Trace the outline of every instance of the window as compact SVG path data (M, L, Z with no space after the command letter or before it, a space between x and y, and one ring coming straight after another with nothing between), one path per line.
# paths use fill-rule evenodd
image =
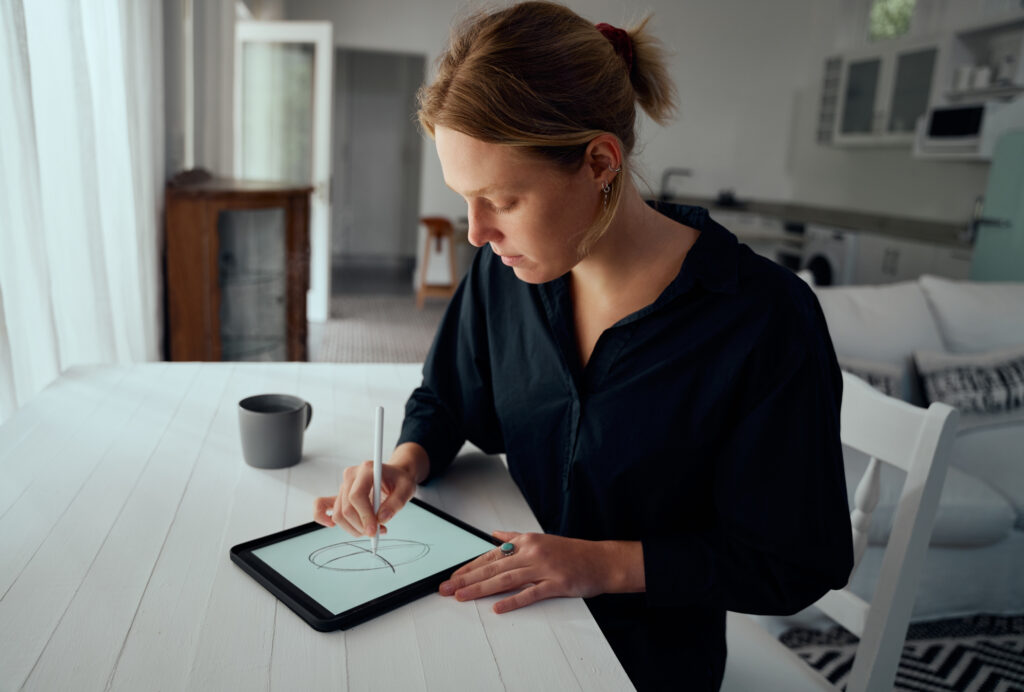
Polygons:
M869 40L873 41L894 38L905 35L909 32L914 8L916 0L872 0L869 18Z

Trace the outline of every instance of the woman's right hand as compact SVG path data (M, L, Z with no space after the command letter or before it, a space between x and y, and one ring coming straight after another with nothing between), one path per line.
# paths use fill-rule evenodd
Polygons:
M414 494L417 483L425 479L429 471L429 463L425 450L417 443L404 443L395 449L388 463L382 465L381 482L381 504L376 517L373 511L373 461L368 461L346 468L343 473L343 481L337 495L332 497L319 497L314 502L314 520L327 527L338 526L354 536L374 535L379 524L383 525L403 507ZM381 534L386 533L386 528L381 526Z

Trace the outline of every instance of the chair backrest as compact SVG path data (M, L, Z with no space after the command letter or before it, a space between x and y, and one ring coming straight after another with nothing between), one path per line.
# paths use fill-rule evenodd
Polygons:
M949 454L958 420L958 412L947 404L935 403L925 410L878 392L861 379L844 372L844 390L842 402L840 432L843 443L868 455L871 460L857 488L851 518L855 555L855 570L866 548L871 516L879 497L879 463L888 463L906 471L906 476L896 509L878 580L870 603L846 588L829 592L814 605L860 638L846 691L892 690L938 503L949 462Z

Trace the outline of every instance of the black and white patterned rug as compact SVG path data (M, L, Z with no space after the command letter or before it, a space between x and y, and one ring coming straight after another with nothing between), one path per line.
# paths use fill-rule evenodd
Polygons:
M911 624L904 647L894 689L918 692L960 691L969 692L1024 692L1024 615L1003 616L977 615L969 617ZM780 640L834 684L843 690L853 662L857 638L843 628L837 626L828 630L791 629L781 635Z

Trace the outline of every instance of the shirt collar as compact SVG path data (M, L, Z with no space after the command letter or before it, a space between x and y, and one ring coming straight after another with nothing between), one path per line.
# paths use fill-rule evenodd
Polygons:
M674 281L670 292L677 295L688 290L696 281L711 292L736 293L737 287L738 242L736 236L712 219L704 207L649 201L649 205L657 211L680 223L698 230L700 234L684 260L680 272Z
M660 309L678 296L687 292L697 283L712 292L737 293L738 242L736 236L712 219L704 207L648 201L649 205L657 211L680 223L700 231L698 238L685 257L679 272L670 284L653 303L622 319L617 325L628 324ZM569 273L557 279L538 286L550 318L557 323L562 309L567 310L566 314L571 314L569 291Z

